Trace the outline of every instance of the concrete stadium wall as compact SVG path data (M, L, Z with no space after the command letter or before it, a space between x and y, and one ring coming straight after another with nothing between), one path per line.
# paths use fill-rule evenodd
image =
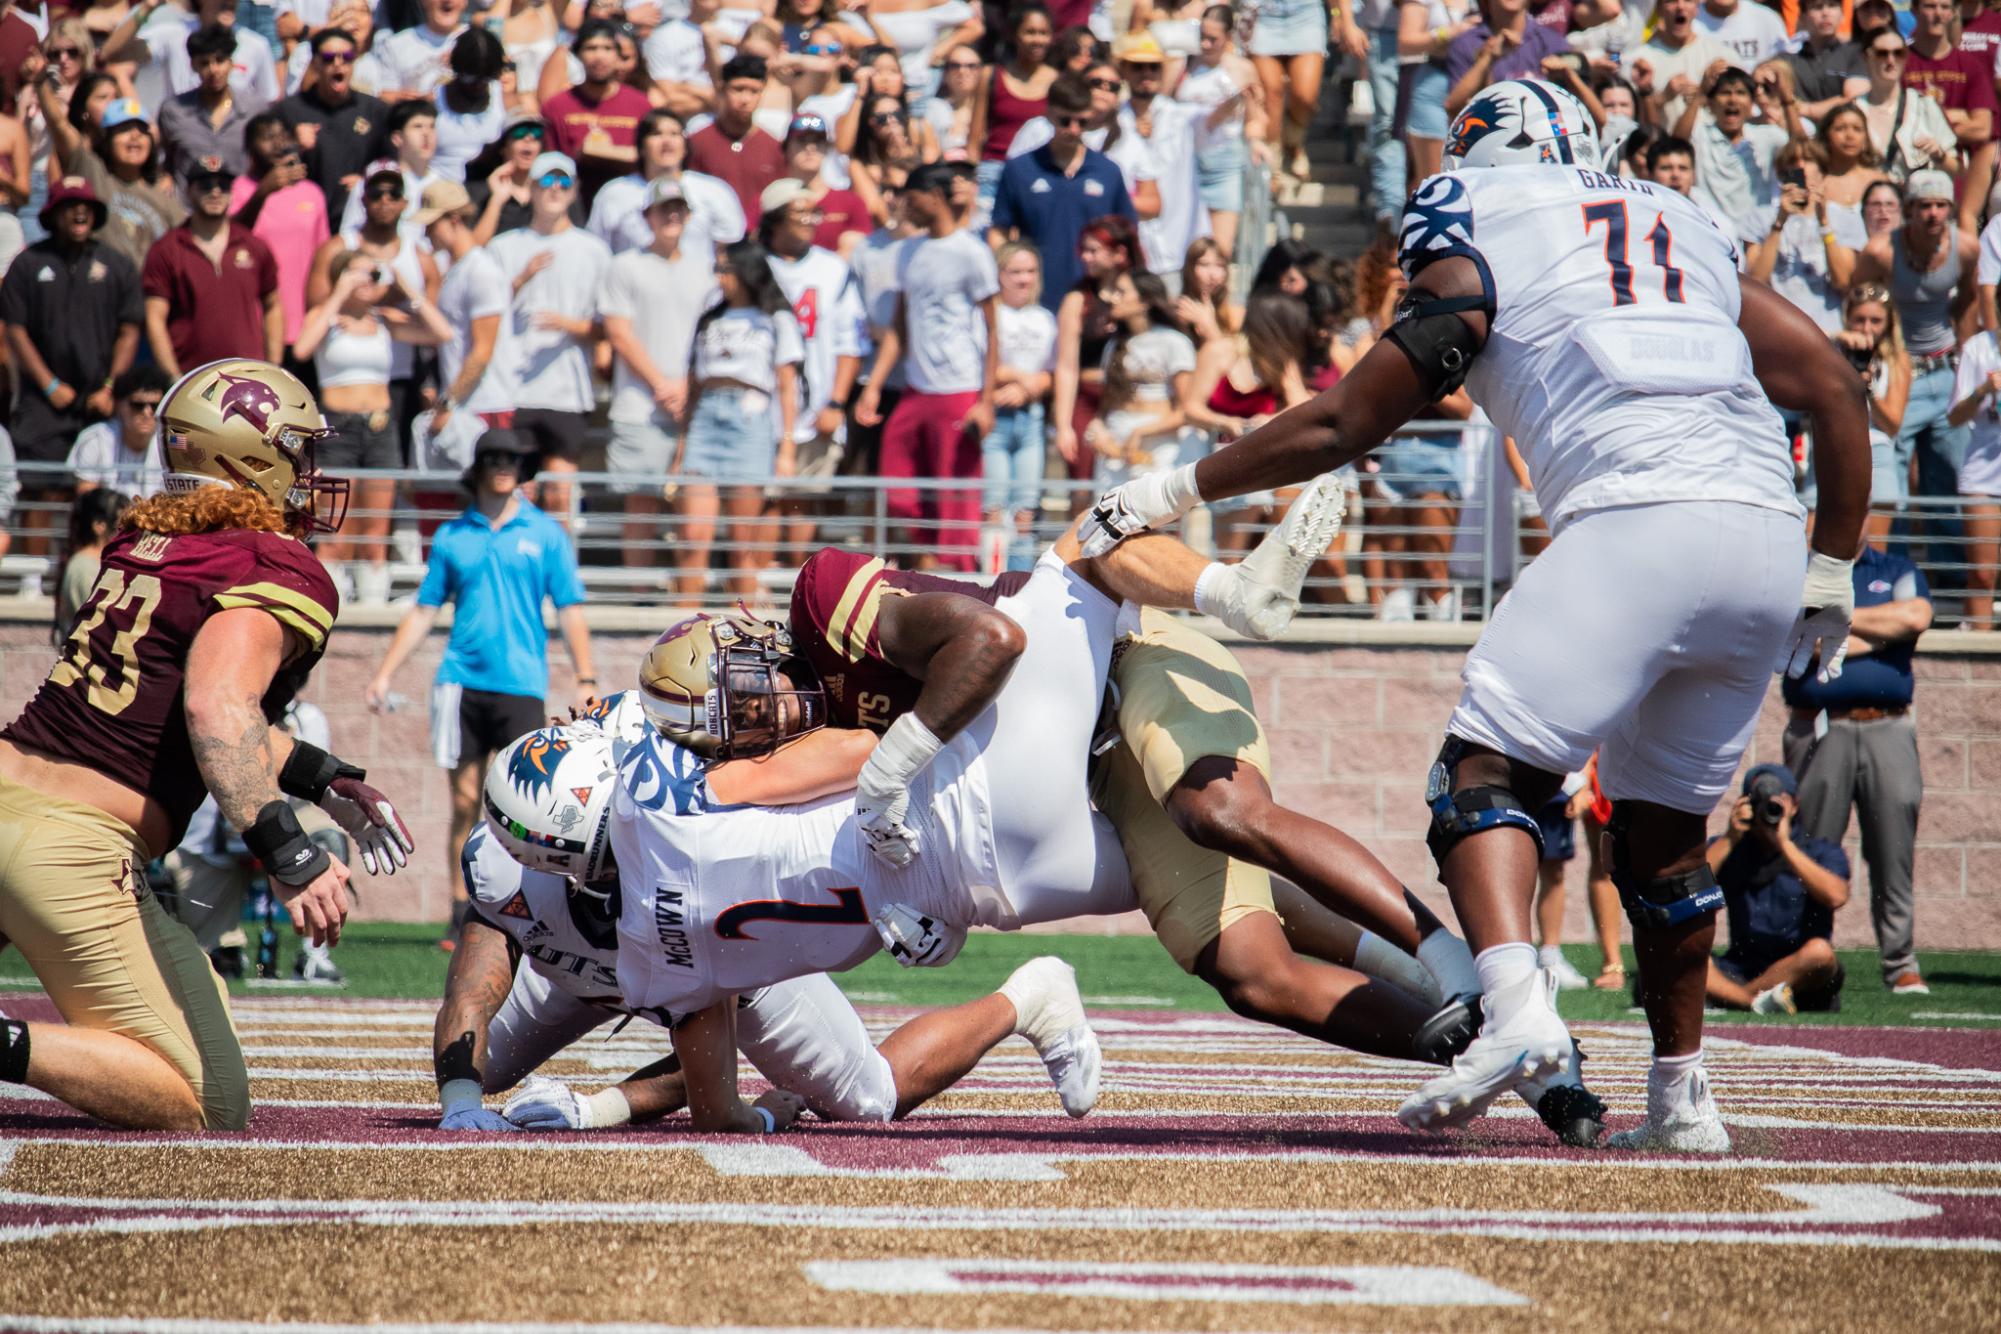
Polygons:
M1316 642L1235 646L1252 679L1260 714L1270 730L1280 799L1355 834L1425 898L1443 904L1424 841L1423 783L1458 690L1457 672L1477 626L1380 626L1369 624L1313 627ZM1941 632L1928 637L1918 661L1920 738L1926 787L1916 871L1919 944L1932 948L2001 948L2001 658L1991 637ZM347 615L307 693L329 716L336 753L368 767L371 780L399 801L420 844L416 873L374 881L359 872L362 917L380 920L442 920L455 863L445 855L447 804L444 776L429 759L427 694L444 640L440 630L403 670L396 686L411 702L398 714L371 714L361 699L395 621L394 614L355 612ZM45 603L0 607L0 717L12 717L36 688L52 660ZM660 622L659 614L607 610L595 616L596 671L607 690L629 680ZM1841 944L1871 943L1859 852L1851 835L1850 852L1858 867L1857 900L1836 919ZM1783 712L1775 687L1746 763L1778 758ZM1590 940L1581 855L1571 870L1566 939ZM552 643L551 705L569 700L573 682L561 646ZM1136 918L1099 929L1145 929Z

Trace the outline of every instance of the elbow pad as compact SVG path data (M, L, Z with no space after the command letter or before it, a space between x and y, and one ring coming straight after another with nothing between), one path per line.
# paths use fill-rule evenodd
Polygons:
M1478 309L1492 315L1491 302L1484 296L1472 297L1418 299L1408 296L1398 308L1398 319L1383 335L1406 354L1433 399L1452 393L1462 385L1480 346L1472 330L1458 313Z

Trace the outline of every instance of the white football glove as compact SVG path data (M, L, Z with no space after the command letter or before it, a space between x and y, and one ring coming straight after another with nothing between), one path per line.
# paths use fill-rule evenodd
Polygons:
M503 1108L503 1115L516 1126L525 1130L552 1132L587 1130L625 1124L631 1120L630 1107L621 1091L615 1086L587 1096L580 1096L564 1082L552 1078L532 1075Z
M872 915L871 920L888 953L904 967L937 967L950 963L961 950L968 934L964 927L951 926L902 904L888 904Z
M1203 501L1195 480L1195 465L1190 463L1170 471L1146 474L1105 492L1082 519L1077 534L1085 559L1103 556L1126 538L1173 521Z
M1802 609L1788 638L1779 665L1788 677L1800 678L1818 657L1820 667L1816 678L1824 684L1841 676L1854 606L1852 563L1816 551L1810 552L1801 601Z
M906 822L909 812L911 782L944 745L913 712L899 717L884 734L856 779L856 810L858 829L871 852L889 866L900 869L909 866L922 851L919 831Z
M364 866L371 875L393 875L396 870L408 865L408 855L414 851L414 843L402 819L388 798L378 790L356 776L335 777L319 804L356 843Z

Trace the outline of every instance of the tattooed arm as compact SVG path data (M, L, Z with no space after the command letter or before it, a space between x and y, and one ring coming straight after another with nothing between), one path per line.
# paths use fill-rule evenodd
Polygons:
M1016 622L994 606L963 594L938 592L883 598L878 623L878 642L885 658L894 666L925 683L913 709L919 719L939 741L947 741L981 714L998 694L1026 646L1025 634Z
M442 1130L511 1131L519 1128L482 1104L489 1025L502 1006L513 984L514 959L506 934L471 915L464 922L448 969L447 990L434 1027L434 1066L442 1112Z
M292 746L291 738L265 721L261 701L276 674L291 655L290 632L270 614L247 607L222 611L208 618L190 645L185 666L185 716L199 773L224 818L239 831L249 830L267 804L282 800L277 777ZM345 887L349 871L338 859L329 857L327 869L309 883L295 886L272 879L273 890L288 907L296 930L317 942L336 942L349 907Z

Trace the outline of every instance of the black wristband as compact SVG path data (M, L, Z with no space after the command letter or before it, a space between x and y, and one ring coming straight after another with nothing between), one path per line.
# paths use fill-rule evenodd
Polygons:
M365 779L367 771L342 761L320 748L296 741L278 777L278 787L287 795L318 803L335 780L344 777Z
M474 1060L474 1033L465 1030L445 1048L434 1054L434 1071L436 1082L440 1087L455 1080L469 1080L477 1084L483 1084L483 1075Z
M256 820L243 834L244 844L264 867L270 878L290 886L304 886L324 873L332 863L326 850L308 838L289 803L275 799L261 809Z

